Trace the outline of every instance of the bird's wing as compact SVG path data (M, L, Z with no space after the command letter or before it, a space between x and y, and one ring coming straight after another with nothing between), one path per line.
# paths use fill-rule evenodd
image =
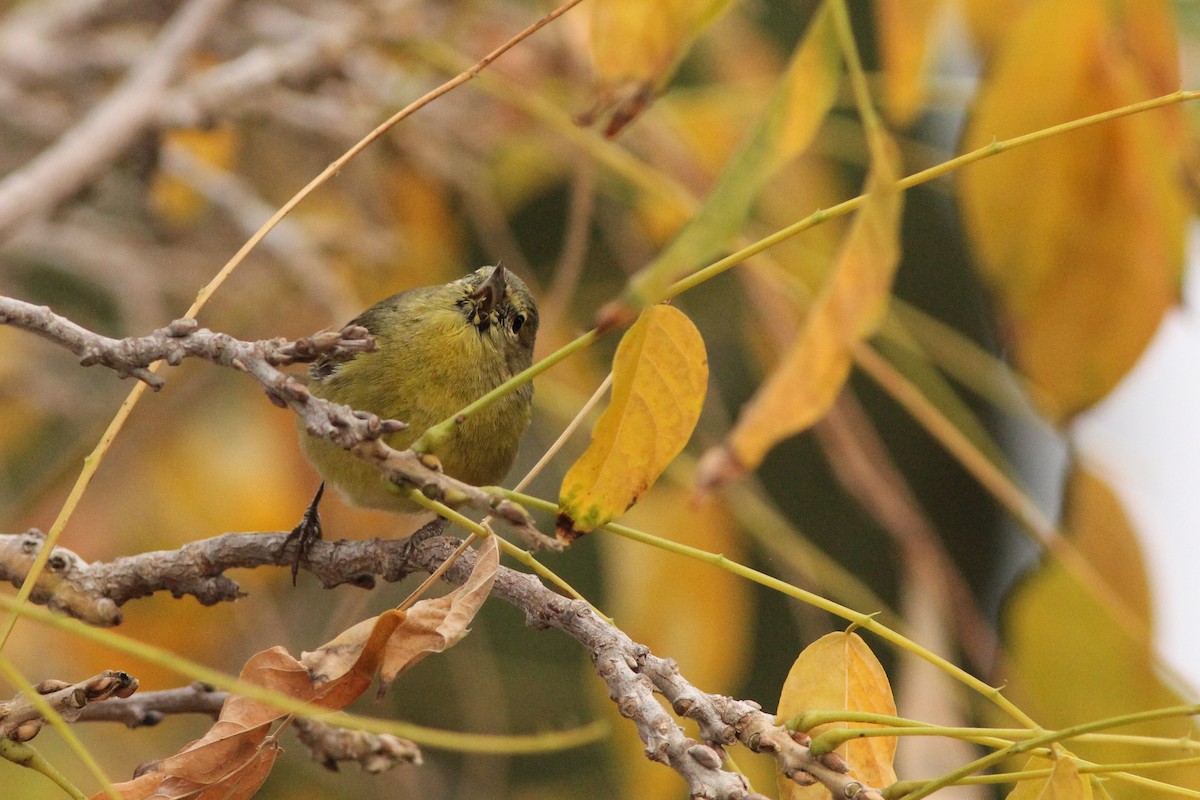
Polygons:
M394 307L401 295L394 295L372 306L347 323L344 327L359 326L366 328L369 334L377 337L382 329L382 315ZM347 357L339 355L336 359L329 354L318 357L310 366L309 373L311 379L318 381L327 379L338 372L344 365L362 356L363 352L357 352Z

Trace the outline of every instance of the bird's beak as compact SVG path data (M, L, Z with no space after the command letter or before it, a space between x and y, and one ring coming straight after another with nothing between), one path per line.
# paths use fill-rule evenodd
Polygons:
M505 270L501 265L497 265L487 280L472 293L471 299L477 302L476 311L476 319L486 319L491 315L492 311L498 307L503 299L506 289Z

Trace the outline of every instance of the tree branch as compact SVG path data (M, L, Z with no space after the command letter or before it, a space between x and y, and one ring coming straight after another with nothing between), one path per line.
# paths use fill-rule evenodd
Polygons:
M453 506L469 505L503 520L534 549L561 549L561 544L538 531L527 511L513 502L444 474L435 460L410 450L398 451L382 441L384 435L402 430L406 424L314 397L302 381L279 370L277 366L310 361L326 353L340 359L375 348L365 328L353 325L337 333L325 331L291 343L281 339L246 342L199 327L195 320L179 319L147 336L115 339L96 334L51 311L48 307L0 296L0 322L33 332L72 350L84 366L99 364L111 368L121 376L133 376L157 388L165 381L147 368L159 359L176 366L185 358L201 358L251 375L265 387L270 398L279 406L292 408L303 420L308 433L326 439L377 465L389 479L400 486L415 486L425 494Z
M882 795L856 781L836 753L819 757L808 752L806 735L789 733L756 703L703 692L688 682L673 661L656 656L616 627L597 617L585 603L569 600L548 589L536 577L501 566L491 594L523 611L528 625L537 629L558 628L587 648L620 713L635 723L649 758L671 767L685 779L694 797L736 799L754 797L742 775L724 770L724 749L737 743L774 756L781 772L799 783L819 781L841 799L875 800ZM204 603L235 599L241 593L236 584L222 574L228 569L291 565L292 557L284 532L234 533L192 542L175 551L159 551L121 558L107 564L82 564L74 554L57 547L49 571L32 597L85 619L94 614L102 625L119 620L118 605L160 589L195 596ZM345 583L369 587L377 577L393 582L416 570L433 572L451 555L459 541L436 534L440 520L411 540L379 540L317 541L304 564L327 588ZM31 562L40 541L37 531L0 538L0 570L11 581L9 553L16 548L25 551L22 557ZM451 583L463 583L474 566L476 554L469 550L448 567L444 577ZM703 741L690 738L654 696L661 692L676 713L697 722ZM392 745L380 744L384 752L376 753L363 743L371 758L384 758Z
M60 715L72 722L120 722L131 728L157 725L168 715L201 714L216 718L229 694L199 682L184 687L136 694L137 680L124 672L106 671L86 681L71 685L60 681L45 681L36 688ZM336 771L340 763L354 761L367 773L381 773L401 764L422 764L420 749L411 741L389 734L376 734L336 727L316 720L295 718L291 725L313 759L327 768ZM26 742L38 732L45 720L27 698L18 695L12 702L0 703L0 737Z
M128 697L136 691L138 684L137 679L124 672L107 670L87 680L72 684L55 680L45 680L35 687L37 692L48 705L67 721L76 721L89 704L113 697ZM45 718L35 705L24 694L17 694L12 701L0 703L0 737L23 743L33 738L45 723Z

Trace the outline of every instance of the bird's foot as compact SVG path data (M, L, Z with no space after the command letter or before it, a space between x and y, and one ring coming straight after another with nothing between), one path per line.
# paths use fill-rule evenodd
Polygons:
M420 528L404 541L401 551L401 564L406 565L415 548L427 539L443 533L447 525L447 520L438 517Z
M300 521L287 536L283 544L284 552L293 541L297 542L295 554L291 567L292 582L295 587L301 561L307 559L308 552L314 542L322 539L322 529L318 507L326 484L322 482Z

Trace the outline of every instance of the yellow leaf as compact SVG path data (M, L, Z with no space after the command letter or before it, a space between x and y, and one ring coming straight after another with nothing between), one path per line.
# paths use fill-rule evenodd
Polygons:
M993 54L1002 44L1015 27L1014 23L1025 10L1036 2L1036 0L961 0L961 6L976 43L985 57Z
M1032 380L1044 412L1060 424L1106 395L1140 357L1166 311L1178 300L1187 206L1181 183L1177 107L1104 123L988 159L963 171L960 183L963 213L982 273L998 297L1018 367ZM1043 0L1026 13L1006 40L979 96L964 142L966 150L1153 96L1165 70L1157 58L1148 64L1137 59L1154 48L1171 49L1170 31L1142 22L1122 28L1109 17L1112 4L1095 0ZM1159 4L1154 0L1129 13L1128 20ZM1125 40L1137 43L1137 52L1126 49Z
M1151 624L1151 590L1138 537L1118 498L1104 480L1077 464L1068 477L1063 505L1065 521L1073 544L1093 566L1104 584L1109 587L1148 629Z
M1051 768L1051 774L1044 778L1020 782L1008 796L1006 800L1092 800L1093 794L1089 779L1085 776L1080 775L1074 762L1063 754L1052 760L1036 757L1029 759L1025 769L1032 770Z
M888 138L885 145L875 148L882 155L874 161L865 201L856 218L832 274L814 302L804 324L782 362L742 410L737 423L725 444L704 455L697 479L701 485L718 485L756 467L771 447L784 438L804 430L821 418L828 410L849 375L855 345L874 331L885 313L899 253L898 231L903 202L896 185L897 168L894 146Z
M1055 560L1048 560L1016 587L1005 607L1004 625L1007 645L1006 678L1014 699L1046 728L1060 728L1083 722L1187 702L1164 678L1156 662L1150 627L1148 581L1136 535L1113 493L1096 477L1077 468L1070 478L1065 523L1071 542L1109 590L1102 598ZM1091 761L1124 762L1170 758L1174 755L1129 743L1076 742L1072 748ZM1195 735L1196 729L1190 720L1174 719L1139 723L1121 731L1170 738ZM1200 789L1200 768L1191 765L1157 773L1155 778L1193 789ZM1116 781L1110 787L1115 797L1146 797L1145 787L1127 787ZM1144 628L1136 632L1120 620L1129 618L1129 609ZM1118 611L1114 604L1122 604L1126 610Z
M805 648L796 659L784 683L779 702L777 721L780 725L804 711L851 711L895 715L896 707L886 673L866 643L855 633L836 632L828 634ZM897 743L895 737L870 737L849 741L838 748L838 752L847 760L856 779L867 785L878 787L888 786L897 780L893 765ZM781 776L779 782L781 800L818 800L828 797L828 790L821 786L801 787ZM807 732L815 736L824 731L837 728L871 728L865 723L830 723L818 726Z
M924 104L929 51L929 38L939 14L944 8L946 0L876 0L878 37L881 54L884 107L894 124L905 125L910 123Z
M558 537L568 542L622 514L647 490L686 444L699 417L707 387L707 358L702 338L688 317L673 306L658 305L647 309L623 336L614 358L611 402L597 423L587 450L566 473L560 491Z
M699 33L729 5L729 0L664 0L651 4L635 0L598 0L592 4L590 39L590 52L598 74L603 81L615 82L631 80L656 84L668 77L670 70Z
M694 269L726 248L743 226L762 188L776 173L808 148L836 99L840 76L840 52L831 12L825 3L814 17L756 126L732 157L706 199L703 206L671 244L631 280L629 294L638 305L657 302L664 296L666 287L683 272Z
M645 108L653 94L666 84L694 41L730 4L730 0L658 0L648 3L638 0L595 0L592 5L589 47L600 85L595 109L586 116L594 116L612 105L616 105L608 132L611 136Z

